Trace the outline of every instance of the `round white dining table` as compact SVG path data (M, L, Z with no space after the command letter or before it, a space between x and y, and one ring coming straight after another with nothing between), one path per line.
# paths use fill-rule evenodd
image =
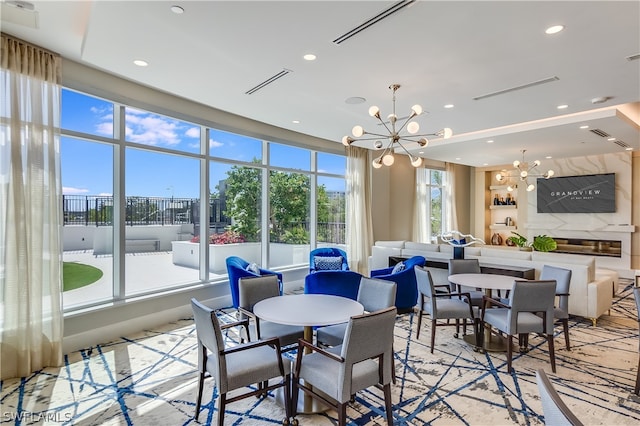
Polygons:
M254 305L253 311L256 316L264 320L280 324L304 326L305 333L304 338L308 341L313 342L313 326L327 326L347 322L353 316L362 314L364 310L363 305L354 300L340 296L320 294L298 294L274 297L262 300Z
M525 279L512 276L492 274L472 273L466 273L462 274L454 274L448 276L448 282L461 286L484 289L486 296L491 297L493 290L508 291L512 289L514 281L519 280L525 280ZM506 340L501 336L492 334L489 330L485 330L484 339L482 348L486 351L493 352L501 352L506 351ZM464 341L476 347L475 335L464 335Z
M317 294L297 294L272 297L258 302L253 306L253 313L261 319L280 324L304 326L304 339L313 343L313 326L327 326L347 322L353 316L364 313L364 306L357 301L347 298L333 295ZM303 398L297 400L302 402L298 409L298 413L315 413L324 411L328 408L323 404L318 403L305 393L303 391Z

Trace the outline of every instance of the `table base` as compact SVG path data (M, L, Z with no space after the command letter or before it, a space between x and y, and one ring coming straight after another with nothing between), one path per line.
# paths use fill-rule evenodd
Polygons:
M327 411L331 407L329 407L318 400L307 396L301 389L298 393L297 408L297 414L314 414L321 413ZM275 390L275 396L276 402L280 405L284 407L284 392L283 388L279 388Z
M507 344L506 339L502 336L491 333L489 335L485 334L483 345L483 349L488 352L507 352ZM476 342L476 338L474 334L470 334L463 336L464 341L469 344L477 348Z

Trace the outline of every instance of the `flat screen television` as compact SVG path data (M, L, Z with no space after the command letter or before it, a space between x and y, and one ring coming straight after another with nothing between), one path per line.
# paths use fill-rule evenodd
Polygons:
M537 213L615 213L615 173L558 177L546 179L542 178L537 178Z

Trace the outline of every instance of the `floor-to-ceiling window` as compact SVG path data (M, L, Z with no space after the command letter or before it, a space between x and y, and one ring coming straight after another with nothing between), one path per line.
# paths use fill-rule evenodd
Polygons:
M416 216L419 222L415 224L418 228L417 237L420 241L437 243L437 237L443 233L443 224L448 223L447 216L451 214L445 206L444 199L449 196L446 192L446 186L447 173L442 170L423 168L415 170L418 174L417 179L417 209Z
M171 113L160 114L64 89L62 110L62 156L64 196L64 261L94 268L93 275L83 277L64 294L65 309L70 310L134 296L139 297L193 284L226 280L225 258L230 255L238 255L253 263L272 268L307 267L309 249L316 245L338 245L344 243L344 187L345 157L254 138L171 117Z

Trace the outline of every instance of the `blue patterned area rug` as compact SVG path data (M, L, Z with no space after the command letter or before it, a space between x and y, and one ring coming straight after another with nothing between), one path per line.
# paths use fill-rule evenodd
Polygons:
M638 360L639 337L631 285L625 282L609 315L602 316L595 329L588 320L574 318L570 321L571 351L565 349L562 333L556 335L557 374L551 373L546 342L540 338L530 338L531 350L525 354L514 354L514 374L507 374L505 353L477 353L461 339L453 338L453 327L438 327L434 354L429 353L430 320L424 322L420 340L415 340L416 316L408 314L397 317L395 343L397 384L393 387L394 425L543 425L543 416L535 379L535 371L540 368L545 370L565 402L585 424L622 425L640 424L640 398L633 394ZM216 394L211 378L206 381L200 423L193 420L197 387L197 358L195 330L190 318L163 327L69 354L62 368L49 368L29 377L0 382L0 422L17 425L38 424L96 425L172 425L213 424L217 423ZM281 424L285 411L271 395L264 399L249 398L228 405L224 423L231 425L258 425ZM348 410L349 425L385 425L382 393L375 388L358 394ZM301 425L331 425L336 423L336 412L330 411L321 414L297 416Z

